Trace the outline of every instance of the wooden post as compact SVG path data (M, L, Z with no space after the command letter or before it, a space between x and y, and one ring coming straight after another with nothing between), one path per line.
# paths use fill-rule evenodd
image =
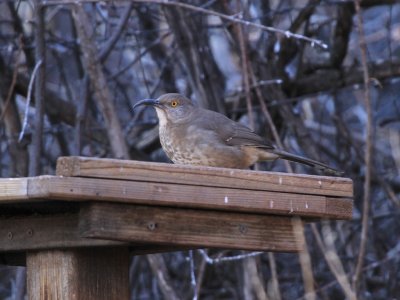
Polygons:
M56 299L86 300L129 299L129 255L127 247L113 247L97 248L86 248L67 250L51 250L32 252L27 252L27 288L29 299L33 300Z

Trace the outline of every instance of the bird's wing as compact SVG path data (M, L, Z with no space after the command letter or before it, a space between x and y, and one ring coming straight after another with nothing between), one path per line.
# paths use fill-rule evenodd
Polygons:
M218 135L218 137L228 145L231 146L249 146L265 148L270 149L274 149L274 147L264 139L255 133L247 127L239 123L232 120L221 114L211 111L207 111L210 112L209 117L210 123L208 124Z

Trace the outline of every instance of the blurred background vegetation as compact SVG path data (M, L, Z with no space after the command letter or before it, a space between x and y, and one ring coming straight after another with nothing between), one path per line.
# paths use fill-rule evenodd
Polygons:
M288 151L322 161L344 171L346 177L353 178L355 190L354 217L352 221L323 223L306 228L306 238L311 259L313 289L317 299L400 299L400 279L400 176L400 5L394 1L362 0L358 9L353 1L284 0L160 1L107 1L29 0L0 1L0 177L17 177L53 174L57 157L75 155L168 162L160 147L155 113L151 109L134 111L130 108L140 99L154 97L169 92L179 92L189 97L200 106L221 112L245 124ZM155 257L135 256L130 266L132 299L190 299L197 295L201 299L315 299L311 294L306 295L298 254L268 253L247 259L210 264L203 252L194 251L193 261L197 287L192 287L189 252L168 253ZM23 299L25 292L24 268L0 266L0 299ZM257 165L260 170L288 171L288 166L281 161ZM214 249L207 252L212 257L236 255L241 252ZM297 173L313 173L311 169L294 164L290 167ZM161 284L155 266L169 279ZM275 33L270 27L282 30Z

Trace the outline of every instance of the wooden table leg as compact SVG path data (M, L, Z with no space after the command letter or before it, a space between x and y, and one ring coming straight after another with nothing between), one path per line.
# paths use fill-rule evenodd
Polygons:
M93 248L84 248L68 250L49 250L30 252L27 253L27 286L28 296L30 300L58 299L89 300L94 299L98 300L105 299L129 299L129 255L127 247L95 247Z

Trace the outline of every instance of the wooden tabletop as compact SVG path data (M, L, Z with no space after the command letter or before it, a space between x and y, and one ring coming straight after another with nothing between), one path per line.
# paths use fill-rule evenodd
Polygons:
M0 219L0 232L22 237L17 247L11 238L0 250L24 249L24 234L19 231L22 226L34 225L53 240L35 240L35 250L47 244L64 247L125 243L155 244L170 247L214 247L255 250L298 251L302 246L296 240L296 231L291 223L294 217L316 220L322 219L347 220L352 217L353 195L353 183L349 178L267 172L132 161L78 157L61 157L57 162L57 176L46 176L0 179L0 207L26 204L35 212L35 206L47 205L46 222L43 216L14 216L15 220ZM50 227L46 226L49 222L54 224L54 230L69 232L67 241L60 242ZM75 207L66 218L56 204L74 203Z

